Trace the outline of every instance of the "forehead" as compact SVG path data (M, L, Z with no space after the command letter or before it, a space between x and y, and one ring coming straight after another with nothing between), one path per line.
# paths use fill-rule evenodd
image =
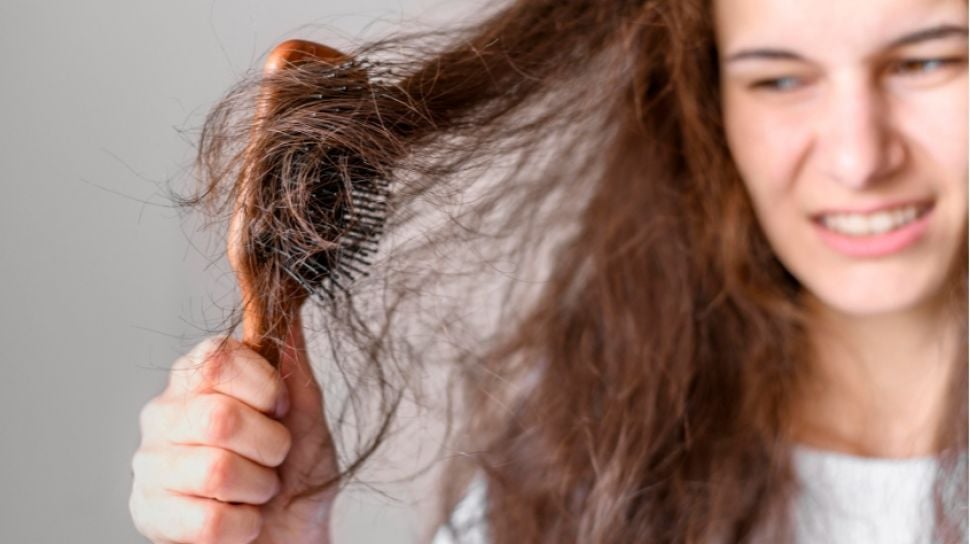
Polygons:
M719 46L722 50L738 47L783 44L801 48L806 51L830 49L868 51L907 31L945 22L965 22L967 18L967 0L713 0L716 32Z

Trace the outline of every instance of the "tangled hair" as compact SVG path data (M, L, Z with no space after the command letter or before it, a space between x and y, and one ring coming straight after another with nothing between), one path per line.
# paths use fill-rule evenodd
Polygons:
M484 476L487 486L487 524L492 542L664 543L790 541L789 503L799 489L791 459L790 404L810 353L798 283L775 258L759 226L724 137L710 0L516 0L473 24L442 32L396 34L346 52L367 65L373 82L366 93L348 94L338 67L315 62L242 82L217 105L204 124L198 158L202 186L185 203L204 206L213 217L224 217L240 190L246 165L269 165L257 202L263 226L275 239L272 268L255 281L267 308L285 308L290 296L281 279L329 249L327 226L319 221L322 198L312 187L322 168L349 184L359 173L324 152L336 142L389 185L387 226L369 270L335 296L313 280L301 283L316 305L327 310L322 334L352 393L332 425L360 426L362 390L377 401L379 417L372 434L358 437L339 482L308 482L308 494L349 480L385 439L414 371L440 363L455 371L460 414L453 438L463 454L448 462L442 490L446 510L458 500L473 472ZM952 416L938 432L941 464L935 488L939 542L962 541L966 516L967 366L960 363L949 403ZM960 362L966 358L966 255L951 285L962 336ZM254 130L254 96L269 87L281 105Z

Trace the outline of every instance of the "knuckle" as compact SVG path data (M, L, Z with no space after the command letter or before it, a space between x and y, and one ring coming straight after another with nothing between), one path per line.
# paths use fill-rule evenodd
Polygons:
M210 502L203 507L201 524L197 532L197 539L199 542L212 543L223 542L229 520L229 510L231 506L224 504Z
M208 354L206 358L199 363L196 380L202 386L207 387L220 382L226 372L232 361L233 353L227 349L217 349Z
M229 336L219 335L208 337L195 346L189 353L189 357L198 363L209 358L214 354L226 348L233 348L238 342Z
M172 368L171 379L172 384L178 383L191 390L199 389L219 380L224 367L229 359L231 351L236 347L238 342L228 336L214 336L204 340L197 345L188 353L177 359Z
M139 428L143 434L149 429L150 429L157 416L157 402L153 400L144 405L139 412Z
M197 541L207 543L225 543L230 541L237 542L237 538L245 538L245 542L249 542L258 537L262 523L261 517L255 507L248 505L231 505L224 503L211 503L205 507L202 517L202 524L198 531Z
M219 449L215 449L208 457L205 463L205 472L201 492L206 496L216 498L220 498L223 496L227 486L233 477L234 465L234 460L229 452Z
M241 421L239 412L228 399L223 400L220 395L208 395L204 397L204 422L203 439L213 444L220 444L231 438L238 429Z
M193 369L197 366L194 355L194 351L187 353L180 356L174 361L171 367L170 378L174 379L175 378L185 371Z
M168 507L158 494L146 492L145 490L137 490L131 494L128 503L128 509L134 526L137 532L153 543L169 542L169 525L160 522L160 511L168 510Z
M139 429L142 436L142 443L150 442L156 439L163 437L169 429L169 425L172 415L173 405L164 393L155 397L141 407L138 416Z
M139 480L138 476L148 473L150 470L151 459L150 461L151 454L143 449L139 449L134 454L131 461L131 469L136 481L136 487Z
M143 495L136 489L133 490L129 497L128 506L129 514L137 531L143 535L148 536L148 528L145 519L146 508L143 505Z

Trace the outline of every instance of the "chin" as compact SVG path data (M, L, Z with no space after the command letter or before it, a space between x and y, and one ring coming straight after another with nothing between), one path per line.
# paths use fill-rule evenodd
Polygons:
M884 290L868 288L853 292L843 289L837 289L827 292L810 291L812 296L829 309L838 313L853 317L874 317L901 313L917 309L933 297L919 292L901 292L897 290Z
M939 302L939 295L946 288L948 263L929 263L925 262L870 263L851 265L841 270L827 269L803 270L795 275L811 297L829 309L844 315L856 317L873 317L904 313L925 309Z

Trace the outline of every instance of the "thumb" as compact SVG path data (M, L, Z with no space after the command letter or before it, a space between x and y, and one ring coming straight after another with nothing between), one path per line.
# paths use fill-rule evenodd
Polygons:
M279 356L279 368L290 403L289 411L279 420L291 433L292 443L282 471L284 487L297 485L296 476L318 480L326 480L337 473L337 459L331 434L326 420L322 390L314 374L308 355L300 318L298 314L290 322L285 342Z
M279 353L278 368L286 390L290 408L287 415L298 413L311 413L322 411L323 407L322 391L316 378L307 351L306 342L302 326L302 322L299 312L295 312L289 323L285 339Z
M296 312L289 325L278 359L278 366L285 390L290 398L290 409L278 420L290 431L292 442L285 460L277 469L281 485L280 491L270 502L263 506L265 531L284 531L287 535L303 532L310 534L329 531L329 516L338 488L334 485L319 489L324 483L335 481L339 474L339 467L332 437L326 421L321 388L315 377L308 355L299 312ZM269 538L266 542L292 541L288 535L284 540ZM323 537L322 542L329 542L329 537Z

